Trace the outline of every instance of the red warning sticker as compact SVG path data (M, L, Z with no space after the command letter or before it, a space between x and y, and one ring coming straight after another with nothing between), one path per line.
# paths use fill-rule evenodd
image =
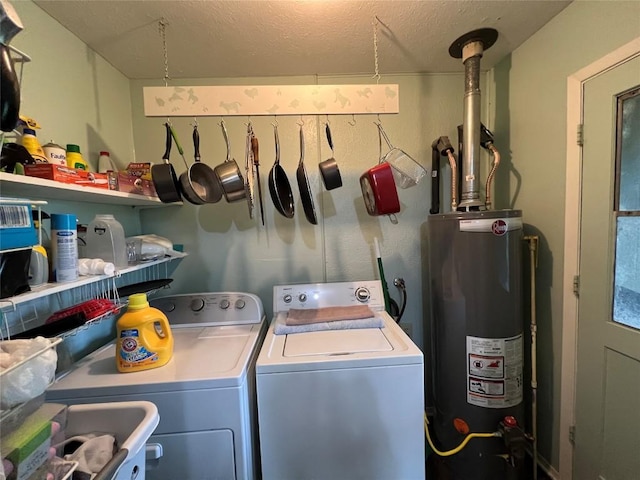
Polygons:
M487 378L500 379L504 378L504 356L486 356L471 354L469 356L469 374L473 376Z

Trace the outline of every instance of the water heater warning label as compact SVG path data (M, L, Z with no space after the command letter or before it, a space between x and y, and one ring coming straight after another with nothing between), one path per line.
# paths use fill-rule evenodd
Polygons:
M514 337L504 338L484 338L467 336L467 403L487 408L503 408L517 405L522 402L523 394L522 382L523 362L523 355L522 334Z

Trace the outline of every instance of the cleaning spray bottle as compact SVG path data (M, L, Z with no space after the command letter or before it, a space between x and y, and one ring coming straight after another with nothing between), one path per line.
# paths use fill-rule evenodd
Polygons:
M117 332L116 363L118 371L125 373L146 370L162 366L169 362L173 354L174 341L167 317L158 309L150 307L145 293L129 295L129 302L127 311L123 314L117 322Z

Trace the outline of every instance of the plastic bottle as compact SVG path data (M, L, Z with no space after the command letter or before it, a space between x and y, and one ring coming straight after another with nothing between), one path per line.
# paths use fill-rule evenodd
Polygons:
M66 148L66 152L67 166L71 168L89 171L89 167L87 163L83 158L78 145L72 144L67 144Z
M125 236L123 226L110 214L98 214L88 225L85 239L86 245L84 251L87 258L99 258L103 260L114 264L116 268L124 268L128 266L128 260Z
M109 171L117 171L115 166L110 157L110 153L107 151L101 151L98 162L98 173L105 173Z
M42 146L46 158L48 163L60 165L67 166L66 152L65 149L55 143L52 139L50 142Z
M51 236L52 260L53 280L57 282L67 282L76 280L78 277L78 265L77 235L76 226L77 220L75 215L71 214L51 214Z
M27 128L23 128L22 144L27 150L31 155L37 163L48 163L45 153L36 136L35 130Z
M120 317L116 324L117 330L116 362L117 370L124 373L151 369L162 366L169 362L173 354L174 341L167 317L158 309L150 307L145 293L129 295L129 302L127 311Z

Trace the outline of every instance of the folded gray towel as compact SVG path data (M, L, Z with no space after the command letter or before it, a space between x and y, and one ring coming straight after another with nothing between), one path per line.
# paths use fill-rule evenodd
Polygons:
M327 322L322 322L299 325L286 325L286 314L280 312L274 321L274 335L281 335L309 332L332 330L360 329L367 328L384 328L384 321L381 317L377 316L362 319L338 320Z
M371 318L375 316L374 312L366 305L356 305L352 306L346 306L326 307L314 309L289 309L285 323L290 326L324 322L330 322L344 320L350 320Z

